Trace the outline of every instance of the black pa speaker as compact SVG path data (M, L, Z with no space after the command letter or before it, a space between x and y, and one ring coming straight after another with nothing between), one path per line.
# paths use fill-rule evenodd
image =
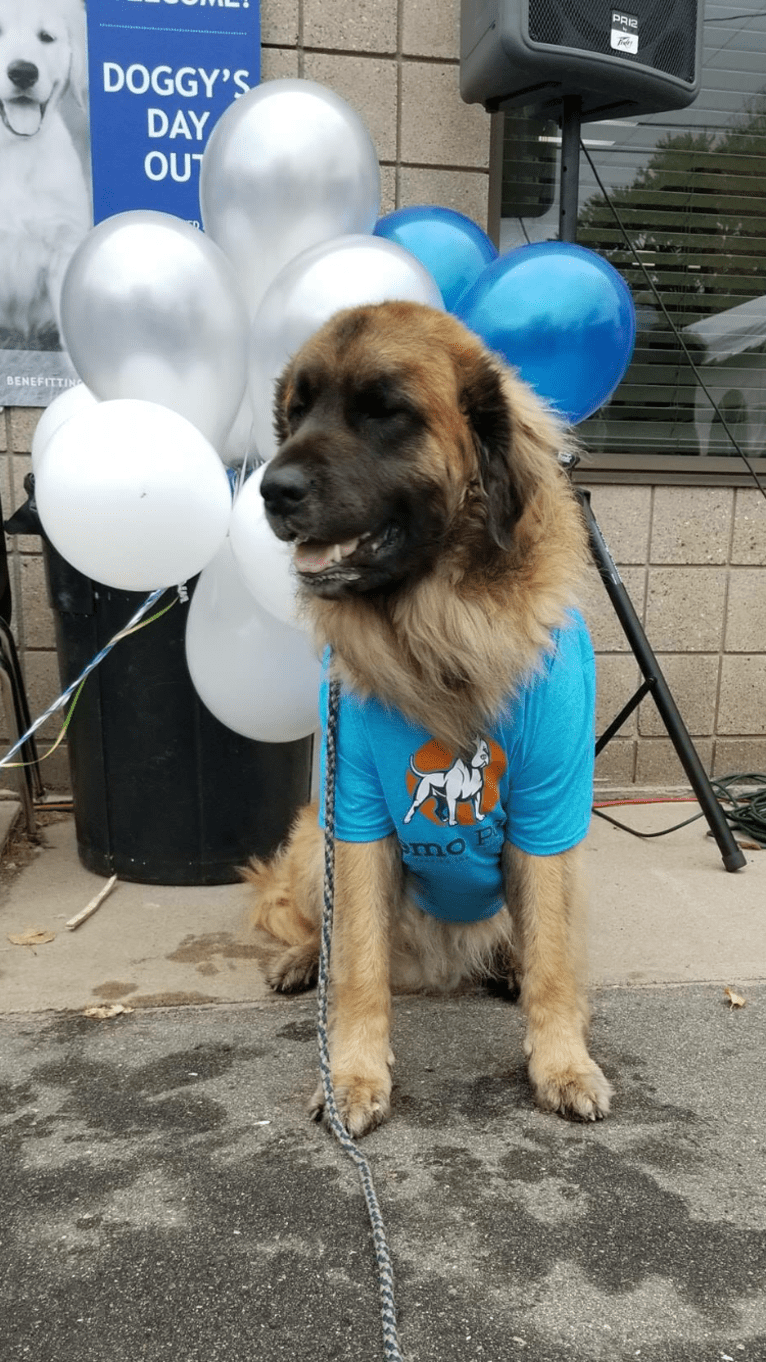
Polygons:
M515 105L534 106L554 114L567 94L581 97L583 120L627 117L684 107L692 102L699 92L704 0L628 0L623 9L603 0L461 0L461 97L468 103L482 103L490 112Z

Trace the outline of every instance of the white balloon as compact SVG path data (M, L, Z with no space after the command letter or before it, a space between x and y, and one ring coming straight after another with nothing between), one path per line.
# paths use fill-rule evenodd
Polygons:
M305 633L280 624L260 608L240 577L228 539L213 562L202 572L190 602L186 632L186 654L190 677L201 700L220 722L245 737L266 742L290 742L307 736L318 728L318 700L321 666Z
M87 576L116 589L142 591L178 584L197 574L217 553L226 536L231 513L231 494L227 474L214 448L188 420L165 407L133 398L98 403L71 416L51 437L35 481L36 501L44 532L64 558Z
M384 238L350 235L317 245L290 262L280 273L267 292L252 324L249 357L248 389L253 411L253 435L261 458L269 459L277 449L273 425L274 386L286 363L321 325L342 308L395 300L416 302L443 310L442 295L432 276L416 258L397 244Z
M249 394L245 392L235 419L219 451L224 462L228 466L238 469L249 456L257 453L254 442L252 409Z
M39 420L32 439L31 454L33 471L37 472L45 449L51 437L60 426L73 415L82 410L95 404L98 400L85 384L79 383L63 391L53 400L45 410Z
M132 210L104 220L88 233L68 265L61 294L62 332L76 371L100 399L135 398L162 404L190 420L217 449L221 447L235 417L245 389L246 344L249 320L232 265L222 250L197 229L172 215L151 210Z
M233 554L243 581L260 606L281 622L295 627L300 625L296 599L296 580L292 565L292 551L289 545L279 540L269 526L260 489L265 466L258 469L247 479L235 501L230 526L230 541Z
M380 205L380 176L374 145L359 115L335 92L309 80L282 79L265 82L235 100L220 117L207 142L200 169L200 205L205 232L225 251L236 269L252 317L269 283L289 260L310 246L343 233L373 232Z

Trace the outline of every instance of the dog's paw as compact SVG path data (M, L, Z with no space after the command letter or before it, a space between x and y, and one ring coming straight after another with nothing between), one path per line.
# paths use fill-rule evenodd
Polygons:
M545 1071L531 1059L529 1067L529 1074L537 1103L543 1110L554 1111L571 1120L594 1121L602 1119L608 1114L613 1089L598 1065L587 1056L585 1062L573 1064L558 1072Z
M316 947L312 944L288 948L276 955L272 954L271 958L263 961L262 967L265 979L269 987L276 992L291 994L308 990L316 984L318 973L318 955Z
M390 1113L390 1083L358 1078L350 1078L333 1086L335 1102L341 1121L350 1135L357 1138L369 1133L387 1119ZM326 1117L324 1090L320 1083L310 1103L309 1112L312 1118L318 1121Z

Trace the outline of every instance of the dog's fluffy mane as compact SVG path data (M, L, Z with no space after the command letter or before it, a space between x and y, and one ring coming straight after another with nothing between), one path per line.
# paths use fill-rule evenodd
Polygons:
M521 512L507 543L499 543L491 531L490 487L482 473L482 440L475 437L475 471L448 528L436 563L425 575L385 593L361 594L334 601L304 594L303 607L313 625L318 647L332 646L335 672L356 693L393 705L455 751L469 757L477 735L499 711L521 679L532 672L549 645L551 630L562 624L566 609L575 604L586 561L587 540L581 514L557 455L568 444L564 426L530 389L488 355L477 339L474 352L460 357L469 369L466 390L493 375L490 386L502 396L506 430L510 413L510 439L504 442L504 474L513 484Z

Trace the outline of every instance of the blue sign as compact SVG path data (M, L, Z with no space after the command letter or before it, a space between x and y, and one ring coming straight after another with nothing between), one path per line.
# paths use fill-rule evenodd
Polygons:
M258 0L87 0L90 129L95 223L120 212L143 208L169 213L199 226L199 166L207 139L219 117L234 99L258 83L260 78L260 10Z

